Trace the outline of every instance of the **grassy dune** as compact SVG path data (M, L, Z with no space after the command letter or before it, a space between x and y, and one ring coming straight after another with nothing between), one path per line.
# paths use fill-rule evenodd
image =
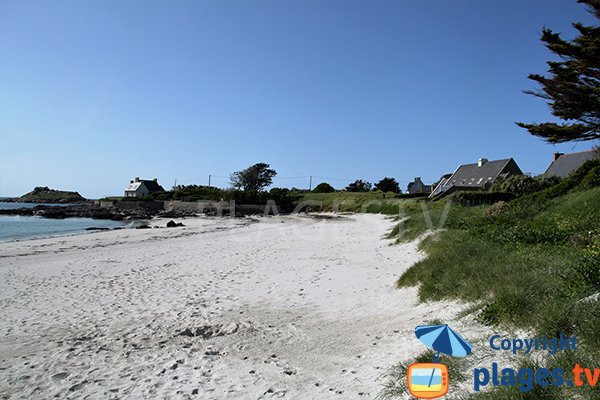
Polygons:
M420 300L458 299L476 303L474 311L481 322L488 325L501 325L531 330L539 336L558 337L559 333L576 335L580 346L576 352L558 354L543 360L547 367L563 367L568 372L577 361L584 367L600 367L600 304L588 298L600 292L600 160L587 164L574 175L551 188L522 197L507 204L497 204L490 207L451 207L443 231L424 240L422 246L429 256L405 272L397 282L400 287L419 285ZM505 388L471 397L498 399L512 398L533 399L557 399L572 398L575 393L585 398L599 398L600 386L575 388L549 387L536 387L532 392L522 393L515 388ZM417 208L408 213L404 226L409 233L404 239L410 239L427 229L426 218ZM442 204L428 206L434 225L442 214ZM523 359L524 364L532 363L530 359ZM398 234L402 227L391 233Z

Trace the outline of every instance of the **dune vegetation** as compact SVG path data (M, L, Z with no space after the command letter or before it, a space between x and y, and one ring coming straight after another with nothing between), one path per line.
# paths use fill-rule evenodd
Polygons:
M442 230L424 239L420 246L429 256L413 266L398 279L398 287L419 286L419 296L422 301L449 299L458 299L473 305L469 308L481 323L491 326L523 329L539 336L557 337L561 334L576 335L579 346L576 352L563 352L543 359L546 367L562 367L569 374L575 363L590 367L600 367L600 306L597 298L600 292L600 159L586 163L571 176L549 187L523 195L511 201L476 207L450 206ZM585 385L579 388L549 387L536 386L531 392L522 393L516 388L502 388L474 396L481 398L562 399L573 396L574 391L584 398L597 398L600 388ZM402 240L410 240L425 232L428 227L428 217L436 227L443 214L444 203L427 203L426 213L419 207L405 207L407 214L391 234ZM533 360L524 357L521 362L529 367Z

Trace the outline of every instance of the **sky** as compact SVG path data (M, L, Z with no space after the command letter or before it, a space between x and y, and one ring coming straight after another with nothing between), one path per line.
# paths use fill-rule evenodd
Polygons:
M229 174L258 162L267 162L279 173L272 186L307 188L313 175L313 187L324 180L341 189L356 178L375 182L384 177L395 177L403 188L417 175L430 184L462 163L476 162L479 157L494 159L513 157L524 172L538 174L545 171L554 153L588 150L594 143L547 144L515 125L515 121L538 122L553 120L545 101L522 93L537 86L526 77L531 73L547 73L546 62L554 58L538 39L544 25L573 39L572 22L597 23L585 7L574 0L245 0L183 1L114 0L62 1L0 0L0 196L19 196L39 186L78 191L88 199L120 194L132 178L157 179L167 189L175 184L207 184L211 174L213 186L227 187Z

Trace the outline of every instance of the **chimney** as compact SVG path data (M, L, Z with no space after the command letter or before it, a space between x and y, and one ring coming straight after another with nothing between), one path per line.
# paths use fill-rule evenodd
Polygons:
M560 156L564 155L564 153L556 152L553 155L553 161L556 161Z
M139 182L140 180L140 178L139 177L135 177L135 182Z
M479 158L478 163L478 167L480 167L486 163L487 161L488 163L488 159L484 158Z

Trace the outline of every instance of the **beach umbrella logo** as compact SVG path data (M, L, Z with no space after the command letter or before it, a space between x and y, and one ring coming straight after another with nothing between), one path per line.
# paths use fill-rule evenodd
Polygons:
M472 345L463 338L462 336L452 329L447 325L435 325L417 326L415 330L416 337L424 344L433 350L438 352L436 357L439 357L440 352L448 356L459 357L463 357L469 355L472 350Z
M433 363L415 363L409 366L407 372L407 380L409 392L416 398L425 399L432 399L444 396L448 391L449 383L447 366L438 362L440 354L456 357L463 357L469 355L472 351L472 345L459 334L447 325L428 325L426 326L417 326L415 330L416 337L425 345L438 353L433 358Z

